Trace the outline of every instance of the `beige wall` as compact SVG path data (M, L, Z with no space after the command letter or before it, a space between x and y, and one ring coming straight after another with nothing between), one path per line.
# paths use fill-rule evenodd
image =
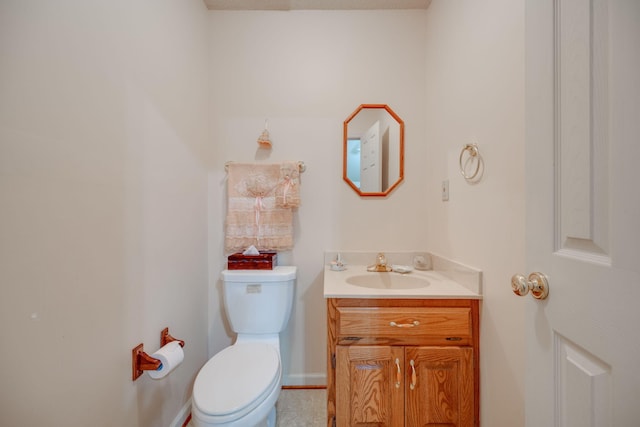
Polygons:
M436 0L429 7L427 23L427 56L430 64L427 74L427 136L430 146L428 205L429 217L427 233L430 250L481 269L483 273L484 296L481 319L481 426L518 426L524 424L524 380L525 338L522 333L524 318L524 299L515 298L510 289L510 277L524 268L524 1L501 0L453 2L444 0ZM459 172L459 154L465 143L478 143L485 167L483 179L475 185L467 184ZM439 184L445 179L450 180L450 200L442 203Z
M295 218L296 248L281 255L281 261L299 266L294 315L283 337L286 381L291 384L323 384L325 372L325 310L322 295L322 263L324 250L429 250L483 270L485 293L482 318L482 422L489 426L523 425L523 348L521 302L509 293L509 276L523 268L523 1L454 2L435 0L428 11L256 12L207 12L199 0L162 2L120 0L98 3L70 0L29 2L8 0L0 3L0 270L2 341L13 344L0 346L0 424L67 426L169 426L190 396L193 378L205 359L232 342L221 308L219 274L224 267L223 238L225 161L304 160L308 169L302 176L302 204ZM361 199L341 180L342 121L361 103L388 103L406 123L406 181L384 199ZM150 352L156 349L159 331L166 326L187 342L185 363L164 381L130 380L130 349L141 341ZM479 145L487 167L482 182L471 187L460 178L456 165L461 146L474 139ZM268 154L257 149L256 140L267 118L274 147ZM450 179L451 201L440 202L441 180Z
M0 340L0 426L169 426L189 398L194 374L206 359L207 240L207 174L202 162L207 141L206 10L200 0L166 2L144 1L15 1L0 1ZM165 327L187 343L184 364L160 382L146 376L131 382L131 349L142 341L149 353L158 349L160 330Z
M294 263L299 269L294 310L288 331L284 334L285 382L292 384L324 384L326 373L325 307L322 290L323 251L332 249L349 250L397 250L425 247L427 212L426 208L427 178L425 163L428 156L425 123L425 11L352 11L348 12L293 11L289 12L211 12L212 100L211 124L218 153L211 167L210 184L211 215L210 228L212 303L211 353L218 351L231 341L224 328L224 315L221 309L219 274L224 265L222 246L224 215L224 161L276 161L288 159L304 161L308 170L301 175L302 206L295 215L295 250L280 255L282 261ZM406 123L406 179L389 198L359 198L342 179L342 122L362 103L387 103ZM269 154L259 151L256 140L263 128L266 117L274 147Z
M322 383L325 371L324 339L325 317L322 295L322 251L327 250L401 250L426 249L483 270L485 297L482 316L482 423L489 426L523 425L523 369L524 349L522 301L512 296L509 286L510 276L524 267L524 115L523 106L524 52L523 1L448 2L435 0L428 11L308 12L211 12L212 99L211 123L218 153L210 168L210 278L213 298L211 304L210 353L214 353L230 343L220 303L219 271L223 268L222 238L224 215L224 161L301 159L308 165L302 181L302 205L296 217L296 247L281 258L300 267L294 314L285 336L285 381L291 384ZM361 103L388 103L406 122L406 181L387 199L364 199L357 197L341 179L342 121ZM486 167L482 182L469 186L458 173L458 156L464 143L478 142ZM270 154L259 151L255 142L267 117L274 146ZM440 183L449 178L451 198L446 204L440 200Z

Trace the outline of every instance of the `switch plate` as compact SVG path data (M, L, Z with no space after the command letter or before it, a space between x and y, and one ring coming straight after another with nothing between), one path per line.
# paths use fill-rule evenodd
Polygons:
M449 180L443 180L442 183L441 189L442 201L448 201L449 199Z

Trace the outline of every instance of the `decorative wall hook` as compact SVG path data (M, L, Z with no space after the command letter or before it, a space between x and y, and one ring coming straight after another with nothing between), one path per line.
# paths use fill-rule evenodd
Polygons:
M257 141L258 145L262 148L271 148L272 144L269 134L268 129L268 121L269 120L265 119L265 124L264 129L261 134L258 138Z

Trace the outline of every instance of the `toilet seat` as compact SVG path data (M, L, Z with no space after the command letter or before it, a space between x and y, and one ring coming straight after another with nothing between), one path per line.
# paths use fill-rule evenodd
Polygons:
M274 388L279 386L281 373L280 358L277 351L272 345L263 343L243 343L233 345L221 351L212 358L202 367L195 380L192 399L199 412L207 418L215 419L219 422L229 422L242 417L254 409L272 392Z

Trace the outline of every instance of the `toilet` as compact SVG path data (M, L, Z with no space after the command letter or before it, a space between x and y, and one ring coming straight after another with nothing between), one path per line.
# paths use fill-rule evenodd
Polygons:
M235 343L216 354L201 368L194 382L192 398L192 424L197 427L223 426L228 427L274 427L276 419L275 404L279 396L282 383L282 372L279 333L286 328L291 313L297 269L292 266L277 266L270 270L223 270L222 275L225 310L232 330L237 333Z

